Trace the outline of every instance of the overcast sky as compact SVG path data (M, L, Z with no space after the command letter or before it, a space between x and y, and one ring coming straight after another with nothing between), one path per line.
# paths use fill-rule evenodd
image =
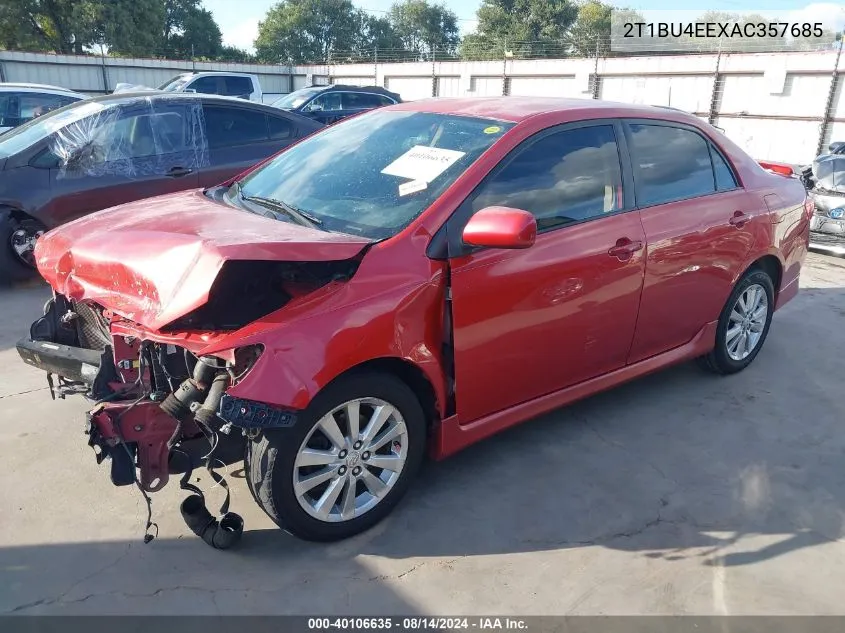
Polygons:
M845 24L845 5L826 2L811 3L792 0L772 0L749 2L738 0L710 0L701 7L701 13L708 9L730 11L752 11L763 14L778 11L778 18L784 17L784 12L789 12L787 19L794 21L823 22L830 28L842 29ZM212 12L223 33L224 43L252 51L254 40L257 34L258 24L270 7L277 4L278 0L203 0L204 6ZM459 25L463 33L470 32L476 27L475 13L482 0L445 0L444 2L460 19ZM629 0L621 4L640 10L649 19L649 10L670 10L678 8L679 0ZM395 0L353 0L355 5L376 15L384 15ZM667 13L650 19L667 19ZM696 9L695 5L688 6L684 9ZM767 8L759 9L764 4Z

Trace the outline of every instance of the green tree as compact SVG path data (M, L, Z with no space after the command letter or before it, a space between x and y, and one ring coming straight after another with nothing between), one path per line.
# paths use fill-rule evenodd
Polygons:
M254 63L256 60L255 56L247 51L233 46L222 46L220 51L216 57L216 59L220 61L244 63Z
M350 0L283 0L268 11L263 20L259 22L259 33L255 43L257 57L262 61L272 63L292 61L293 63L322 62L345 57L356 51L356 46L360 44L360 31L363 23L361 11L355 8Z
M164 0L165 13L160 48L162 53L171 57L189 58L194 57L215 58L223 51L222 34L211 13L201 6L200 0Z
M491 57L500 57L507 52L513 53L514 57L561 57L567 50L566 35L578 16L578 5L570 0L483 0L477 12L478 24L477 32L465 38L461 50L461 56L472 59Z
M460 38L456 15L444 5L430 3L426 0L402 0L391 7L388 20L406 50L422 59L429 59L434 55L451 56L455 54Z
M579 7L577 17L569 33L569 38L574 52L579 56L588 57L595 55L597 51L606 54L610 47L611 23L611 11L613 7L598 0L588 0Z
M86 3L72 0L4 0L0 6L0 39L0 44L5 48L38 51L53 51L57 53L73 53L82 54L93 37L93 25L87 18L88 11L81 10L77 5Z
M126 2L86 0L77 5L76 14L81 23L89 23L92 34L91 45L98 44L108 48L110 54L141 57L154 55L160 43L159 33L164 20L164 6L161 0L137 0Z

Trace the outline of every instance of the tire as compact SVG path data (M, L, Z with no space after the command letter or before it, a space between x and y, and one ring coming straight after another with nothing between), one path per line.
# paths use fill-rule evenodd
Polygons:
M765 343L770 327L775 304L773 283L769 275L761 269L751 268L735 286L720 315L716 332L716 345L712 351L698 360L705 369L718 374L725 375L736 373L744 369L751 364ZM766 315L760 332L755 332L753 322L748 331L749 335L756 333L760 334L759 338L754 342L753 347L744 357L737 358L737 350L732 349L734 338L729 346L728 335L729 327L737 326L737 322L731 320L739 299L752 287L762 288L765 295Z
M20 228L25 225L18 222L11 217L11 212L7 209L0 209L0 285L6 285L28 280L34 278L37 273L36 269L23 263L12 249L11 243L12 235ZM26 223L37 226L33 220Z
M425 454L426 420L418 398L407 384L390 374L363 372L343 377L326 387L299 416L293 427L266 431L248 444L245 464L247 483L257 502L276 524L299 538L311 541L332 541L347 538L367 530L388 515L404 495L419 469ZM365 438L369 416L375 417L375 404L379 401L393 407L398 415L390 414L360 448L353 450L351 440L347 440L346 458L327 465L298 465L297 459L303 449L342 454L340 437L336 436L333 444L321 430L321 420L340 406L360 401L360 438ZM334 485L342 486L331 504L321 504L332 515L320 518L315 515L319 502L297 492L293 480L319 473L328 473L334 467L336 474L327 483L318 485L306 494L315 497L329 494ZM401 458L404 450L404 463L397 472L367 465L364 460L395 461ZM344 408L333 420L346 439L349 434ZM387 430L401 429L403 424L406 432L378 448L377 443L388 436ZM359 499L375 505L352 510L347 519L340 514L358 503ZM370 492L374 476L384 488L381 496ZM342 504L352 487L352 506ZM373 453L365 451L375 438ZM344 485L335 483L345 479Z

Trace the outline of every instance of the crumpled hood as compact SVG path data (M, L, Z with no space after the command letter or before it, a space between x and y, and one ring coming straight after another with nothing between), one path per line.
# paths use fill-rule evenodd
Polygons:
M72 299L93 301L155 331L206 303L211 287L224 263L229 260L314 261L336 261L354 258L369 241L359 237L322 231L249 213L211 200L200 191L190 191L142 200L89 215L48 232L36 242L35 255L39 271L56 291Z

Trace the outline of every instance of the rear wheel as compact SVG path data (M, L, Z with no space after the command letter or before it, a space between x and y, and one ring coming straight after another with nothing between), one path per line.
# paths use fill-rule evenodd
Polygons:
M325 389L299 417L294 427L263 432L259 439L249 444L246 461L246 475L257 502L276 523L293 534L306 540L329 541L350 537L371 527L388 515L407 490L423 459L426 437L426 425L422 408L415 394L404 382L389 374L361 373L342 378Z
M9 210L0 210L0 283L9 283L27 280L34 277L36 273L34 254L35 241L44 233L43 229L36 220L26 219L20 222L13 218Z
M769 330L774 309L774 288L772 280L766 272L758 269L751 269L736 285L721 313L716 332L716 346L710 353L701 358L702 365L709 370L721 374L735 373L750 365L763 346Z

